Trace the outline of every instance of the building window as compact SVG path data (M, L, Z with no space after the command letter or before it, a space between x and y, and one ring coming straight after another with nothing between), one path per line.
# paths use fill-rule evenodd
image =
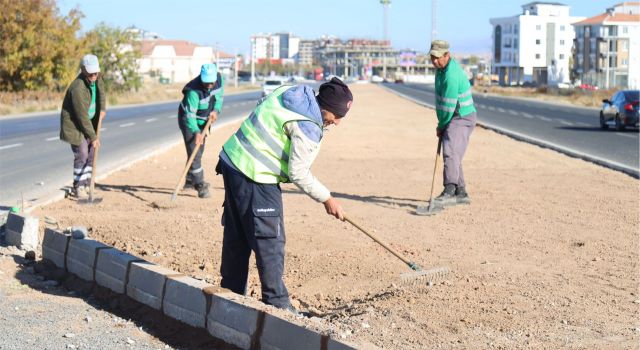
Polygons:
M628 66L628 59L622 59L621 61L621 65L624 66Z
M536 30L541 30L541 25L536 25Z
M564 54L560 54L559 57L560 60L562 60L566 57L565 56Z
M541 42L540 39L536 39L536 45L540 45Z
M514 38L513 42L513 46L516 50L518 47L518 39L516 38Z
M629 50L629 42L625 40L623 41L621 41L621 51L626 52L630 51Z
M538 59L540 59L541 54L540 56L540 54L535 54L535 58Z
M560 40L560 45L565 45L565 41L564 40Z
M622 29L623 34L628 34L628 26L623 26Z
M517 34L518 34L519 27L518 24L514 24L514 33Z
M561 30L559 31L565 31L565 26L564 25L560 25L559 29Z

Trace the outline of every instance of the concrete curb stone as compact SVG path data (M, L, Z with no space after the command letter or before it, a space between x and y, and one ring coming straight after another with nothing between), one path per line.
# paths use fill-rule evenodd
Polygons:
M24 216L10 212L7 218L7 221L5 225L5 237L7 244L16 246L21 249L26 250L35 250L39 243L39 239L38 235L39 229L39 218L34 216Z
M121 294L125 294L126 290L130 264L135 261L137 262L144 261L136 257L116 249L104 249L98 251L98 255L95 270L95 281L97 284L110 289L115 292Z
M144 261L132 262L129 272L129 282L127 286L127 295L133 299L139 302L149 306L157 310L162 310L162 306L164 297L165 285L168 277L176 277L181 275L179 273L164 267Z
M47 259L51 261L59 268L66 270L66 255L70 238L70 236L61 233L48 228L45 228L42 246L42 253Z
M94 240L86 239L79 240L75 239L71 239L67 250L66 261L67 270L72 273L85 280L91 282L95 282L95 269L97 254L99 249L113 249L113 248L100 242Z

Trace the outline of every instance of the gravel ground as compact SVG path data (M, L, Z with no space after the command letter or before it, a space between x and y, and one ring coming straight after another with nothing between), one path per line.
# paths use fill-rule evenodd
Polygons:
M50 269L41 262L37 263L24 259L25 252L14 247L0 246L0 340L0 350L25 349L208 349L234 349L234 347L217 342L203 330L193 328L166 317L154 310L121 296L116 295L102 288L96 288L74 278L55 275L55 270ZM57 277L60 282L50 278Z

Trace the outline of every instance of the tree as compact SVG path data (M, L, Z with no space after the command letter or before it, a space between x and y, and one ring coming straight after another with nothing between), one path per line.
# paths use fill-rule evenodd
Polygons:
M8 0L0 0L0 62L0 90L5 91L40 90L62 90L77 73L83 44L77 37L77 33L80 28L80 20L83 16L79 10L73 9L65 16L61 15L54 0L26 0L22 1Z
M117 27L112 27L104 23L99 23L95 28L88 32L85 37L87 44L87 50L98 57L106 90L114 92L136 90L141 86L142 82L141 76L137 73L138 65L138 61L141 57L140 44L134 32L129 30L124 30Z

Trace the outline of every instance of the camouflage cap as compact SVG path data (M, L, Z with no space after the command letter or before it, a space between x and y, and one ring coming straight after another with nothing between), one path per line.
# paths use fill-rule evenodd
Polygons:
M449 44L447 41L441 40L433 40L431 44L429 55L437 57L442 57L445 53L449 52Z

